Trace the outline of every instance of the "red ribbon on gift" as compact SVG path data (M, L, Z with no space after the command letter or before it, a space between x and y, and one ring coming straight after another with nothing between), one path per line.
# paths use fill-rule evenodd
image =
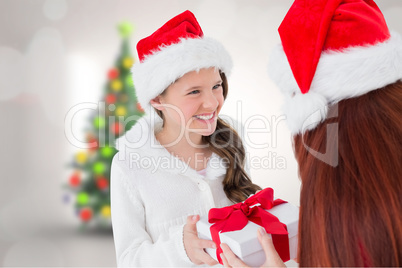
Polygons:
M288 234L286 225L280 222L277 217L266 211L277 205L288 202L279 199L273 200L273 188L266 188L242 202L234 205L221 208L214 208L210 210L208 215L209 221L212 225L210 228L212 239L216 244L217 248L216 252L218 261L223 264L220 255L222 252L219 234L220 233L235 231L243 229L249 221L253 222L265 228L267 233L271 234L274 245L279 255L284 262L290 259Z

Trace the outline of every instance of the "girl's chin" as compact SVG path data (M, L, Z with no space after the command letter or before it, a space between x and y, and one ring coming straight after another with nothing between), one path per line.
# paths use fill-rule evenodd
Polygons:
M196 128L196 127L190 129L190 132L203 136L208 136L212 135L215 131L216 129L216 125L212 126L211 126L210 130L209 128L198 128L200 127Z
M206 135L210 135L215 132L216 128L216 121L213 121L209 123L203 123L196 122L199 120L195 121L191 125L192 131L200 134L205 136Z

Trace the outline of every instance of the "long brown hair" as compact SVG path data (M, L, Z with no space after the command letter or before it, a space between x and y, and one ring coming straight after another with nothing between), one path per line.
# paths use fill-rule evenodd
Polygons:
M220 118L218 118L215 132L211 135L202 137L203 142L209 145L211 150L225 160L227 165L227 172L223 181L223 188L228 199L235 203L244 201L250 194L254 194L258 190L262 188L255 184L253 184L250 178L244 169L246 153L241 139L237 132L230 125ZM222 82L223 94L225 100L228 93L228 82L225 73L220 71ZM163 119L163 113L160 111L155 109L158 115Z
M302 183L300 202L299 249L298 258L301 266L402 266L402 81L393 84L358 97L341 101L335 106L330 108L330 113L337 109L338 115L327 119L315 129L294 137L294 147L296 159L299 165L299 173ZM306 146L329 157L325 162L319 159L306 148ZM327 127L331 124L339 124L336 128ZM338 164L334 166L327 162L336 163L336 157Z

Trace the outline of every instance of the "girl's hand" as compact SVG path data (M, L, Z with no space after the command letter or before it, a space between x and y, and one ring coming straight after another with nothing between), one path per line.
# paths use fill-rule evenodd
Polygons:
M216 249L216 246L214 242L210 240L199 239L198 237L196 225L197 221L200 219L199 215L195 215L191 216L188 216L186 225L184 226L183 233L184 246L188 257L193 263L199 265L204 263L211 266L219 263L205 252L203 248L211 248Z
M266 232L264 228L259 228L258 233L258 237L260 244L261 244L266 256L266 260L262 267L286 267L279 256L275 249L270 236ZM240 260L230 249L226 244L221 244L222 252L221 257L225 267L249 267L245 263Z

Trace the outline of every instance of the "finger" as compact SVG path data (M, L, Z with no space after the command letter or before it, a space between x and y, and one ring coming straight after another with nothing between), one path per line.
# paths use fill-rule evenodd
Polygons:
M235 258L236 258L236 256L231 250L227 244L223 243L222 242L221 247L222 251L226 258L229 262L230 264L230 259Z
M204 251L202 251L199 258L202 262L210 266L212 266L217 264L219 263L208 254Z
M266 233L265 229L261 227L258 230L258 234L257 236L260 243L266 255L269 256L277 255L277 253L272 241L272 239L270 235Z
M270 235L266 233L265 229L263 228L259 228L258 233L258 238L261 244L266 256L266 260L265 265L270 266L281 267L285 267L285 266L282 260L276 250L272 241L272 239Z
M197 222L200 218L200 216L198 215L191 215L187 217L187 224L191 225L192 224L196 224Z
M227 260L229 265L233 267L248 267L245 263L238 258L231 250L228 245L227 245L223 243L221 244L221 248L223 252L223 254Z
M222 253L221 252L220 256L222 260L224 267L231 267L228 262L224 254Z
M217 247L214 241L210 240L202 239L197 239L196 246L203 249L205 248L209 248L216 249Z
M191 232L197 234L197 231L196 224L200 217L199 215L191 215L187 217L187 222L185 226L186 230Z

